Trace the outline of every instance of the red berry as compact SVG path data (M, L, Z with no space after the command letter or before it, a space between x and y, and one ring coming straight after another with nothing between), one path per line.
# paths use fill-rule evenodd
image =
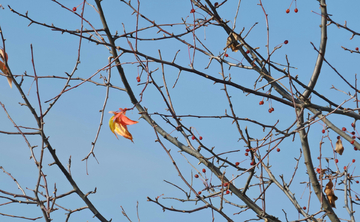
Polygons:
M303 208L305 211L307 209L305 205Z
M359 183L359 181L356 181L356 183Z
M274 111L274 108L272 106L271 110Z
M227 189L226 194L229 194L231 192L228 190Z
M190 13L195 13L195 9L191 9Z
M197 174L196 173L194 177L197 178L200 176Z
M325 132L324 128L322 131L323 135Z
M249 54L251 52L248 50L247 49L246 54Z
M354 147L354 150L357 151L357 149L358 148Z
M359 51L359 48L357 47L354 49L357 51Z
M137 82L140 82L140 77L138 75L136 78Z
M228 57L228 54L223 55L226 57Z
M346 131L346 128L344 127L343 126L342 131Z
M259 102L259 105L263 105L264 103L263 99L262 101Z
M295 8L294 11L296 14L298 12L298 8Z
M321 172L320 168L318 168L316 169L317 173L321 174L320 173L320 170Z
M355 137L357 136L352 136L353 139L357 138Z
M199 190L198 195L201 195L202 192L200 191Z
M248 152L251 150L247 149L244 151Z
M352 122L351 125L354 129L355 125L354 122L353 124Z
M74 6L72 10L75 12L77 10L76 6L75 8Z
M339 162L338 159L335 159L335 162L338 163Z
M195 136L192 136L192 140L195 140Z
M245 153L245 156L248 156L249 154L250 153Z
M277 152L280 152L280 148L277 148Z
M198 138L201 140L204 138L201 136Z
M290 9L288 9L287 8L286 13L289 13L290 11Z
M228 185L228 183L224 183L224 187L227 187Z
M344 166L344 170L348 169L346 168L348 167Z
M241 163L238 162L236 162L235 165L237 166Z
M268 111L270 114L272 111L270 107Z
M318 160L320 160L320 157L317 157Z
M356 160L354 159L352 161L354 164Z
M214 5L216 8L218 6L218 2L215 2Z
M286 40L285 39L284 44L288 44L288 40Z
M355 140L353 140L352 139L351 144L354 144Z
M249 164L251 165L255 165L255 162L253 161Z
M205 173L206 173L206 169L202 169L202 172Z
M352 135L356 135L355 134L354 130L353 132L351 132Z

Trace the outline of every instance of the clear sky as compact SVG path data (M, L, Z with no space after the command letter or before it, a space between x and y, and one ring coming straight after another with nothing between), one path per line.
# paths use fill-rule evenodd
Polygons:
M118 141L108 128L109 111L133 107L125 91L111 89L105 112L104 124L95 147L96 160L91 156L88 162L81 161L89 152L98 128L107 88L87 83L64 94L45 118L45 132L62 163L66 166L70 155L72 160L71 168L72 176L84 193L97 189L96 193L89 196L91 201L106 218L115 221L127 221L121 212L121 205L133 221L137 221L136 208L138 200L140 221L211 221L212 215L210 209L188 214L167 211L163 212L161 207L147 201L147 196L153 199L162 194L166 197L187 198L179 189L163 181L169 181L189 192L163 148L157 142L153 129L141 118L138 124L128 126L135 142L120 137ZM29 25L29 20L19 16L9 10L8 6L36 21L70 30L80 29L81 21L79 17L50 0L26 1L3 0L0 12L0 25L6 40L6 51L9 57L8 63L14 75L34 74L31 59L30 43L33 47L37 76L66 76L65 72L71 73L75 66L80 38L35 24ZM282 64L286 64L285 54L294 68L289 71L307 84L313 70L317 54L310 42L318 47L320 39L320 10L317 0L297 2L298 13L294 13L295 3L290 7L290 14L284 13L292 1L276 1L262 0L270 22L270 50L287 40L288 44L275 52L271 59ZM176 87L171 89L178 76L178 69L166 66L165 71L175 109L178 115L225 115L225 108L230 113L223 86L186 72L182 72ZM238 142L239 135L231 119L213 119L183 118L183 125L194 127L203 138L202 142L208 147L214 147L218 153L234 150L241 150L228 156L229 160L241 162L240 167L249 167L250 159L244 155L246 146L242 141ZM32 196L38 173L28 147L21 136L0 134L0 165L14 176L28 195ZM269 114L269 100L259 107L262 97L249 95L230 87L229 89L238 117L254 119L273 126L279 118L278 128L285 129L295 120L294 110L272 100L275 111ZM341 46L351 49L360 46L358 36L350 41L350 33L331 24L328 28L328 47L325 58L352 84L358 71L358 55L343 50ZM264 14L257 1L242 1L235 29L238 33L245 27L244 34L258 21L246 40L265 57L267 36ZM153 0L141 2L140 11L158 24L182 23L182 18L192 24L191 1ZM88 78L108 63L109 52L107 48L83 39L81 49L81 62L73 77ZM5 105L12 118L19 126L36 127L36 123L27 107L18 104L23 102L16 88L10 89L5 77L0 77L0 102ZM103 0L102 4L112 33L135 30L136 16L122 1ZM276 178L282 173L287 183L291 178L301 146L297 136L293 142L289 139L280 145L281 153L271 153L272 169ZM138 50L157 58L160 49L164 60L171 61L180 48L176 61L184 67L189 67L189 55L186 45L170 40L161 42L139 41ZM337 89L347 92L351 90L328 65L324 64L316 90L339 104L350 97L331 88L333 84ZM328 12L334 20L358 31L360 2L354 1L328 1ZM267 212L285 220L282 208L287 211L289 220L298 220L298 214L284 194L274 186L267 194ZM220 27L210 26L196 31L197 35L215 55L223 54L227 35ZM70 191L71 187L56 166L47 166L54 161L45 151L44 169L51 194L56 183L57 195ZM173 145L163 140L187 180L191 182L192 174L205 168L190 156L183 157ZM66 80L49 78L39 79L39 87L43 109L48 107L46 101L58 95ZM309 191L302 182L308 182L303 157L291 188L301 206L307 206ZM141 105L148 108L149 113L168 113L162 98L152 84L146 88ZM34 206L14 203L0 207L0 213L34 217L42 216L40 209ZM224 72L232 75L232 81L253 89L257 75L252 71L233 68ZM311 127L309 137L316 167L323 127L320 121ZM208 58L197 52L194 67L220 79L220 65L214 61L208 69L204 69L209 62ZM145 86L136 82L139 70L136 64L123 64L124 69L137 98ZM238 1L227 1L217 12L232 25ZM35 82L32 78L24 77L22 87L38 112ZM340 170L358 156L349 142L344 141L345 153L338 157ZM71 210L85 205L77 195L73 194L57 201L61 206ZM21 194L16 185L8 175L0 172L0 190ZM186 203L160 198L160 202L166 206L187 210L203 206L203 203ZM102 28L99 17L91 6L85 5L85 17L97 30ZM237 221L256 216L252 211L233 216L240 209L227 205L224 211ZM17 132L1 107L0 112L0 131ZM242 130L247 126L253 137L260 138L265 135L262 128L248 122L241 122ZM72 214L70 221L97 221L88 210ZM334 123L351 129L352 118L335 116L330 118ZM341 218L350 218L343 207L343 196L341 192L335 210ZM334 157L329 140L324 138L323 156ZM243 59L242 54L228 51L228 61L235 63ZM50 217L56 221L64 221L66 212L60 208ZM161 37L154 29L139 33L140 38ZM113 68L111 81L114 86L123 87L118 74ZM150 64L150 70L160 68L154 75L160 85L162 84L160 64ZM159 117L154 117L163 128L173 135L177 133ZM71 9L83 1L60 0L62 4ZM180 26L165 27L169 32L182 33L186 29ZM126 54L120 58L123 63L135 61L133 54ZM36 136L27 136L31 144L41 146L41 140ZM318 209L318 201L312 193L311 204L314 214ZM141 116L134 110L126 112L129 118L136 120ZM259 187L252 187L247 194L251 197L257 197ZM200 179L193 181L195 190L205 189ZM101 71L92 80L102 83L100 76L108 76L107 72ZM206 178L214 184L220 184L207 170ZM115 43L124 48L129 48L125 38ZM0 217L0 221L22 221L23 219ZM348 170L358 176L357 162ZM140 19L139 28L150 26L149 22ZM195 8L195 18L204 18L204 14ZM228 199L240 205L244 203L231 195ZM234 181L240 188L247 176ZM227 174L229 178L239 172L229 168ZM312 102L327 105L316 97L312 97ZM332 143L336 141L336 133L329 132ZM221 216L215 213L215 221L226 221ZM345 106L355 108L355 103L351 100ZM192 34L182 38L192 43ZM353 189L359 192L360 184L353 184ZM274 78L279 78L282 74L274 72ZM71 87L80 82L75 80L70 83ZM140 80L145 81L147 75L143 74ZM0 205L8 201L0 198ZM329 166L336 170L332 161ZM76 10L80 14L82 5ZM271 199L276 198L278 205ZM85 28L92 29L86 23Z

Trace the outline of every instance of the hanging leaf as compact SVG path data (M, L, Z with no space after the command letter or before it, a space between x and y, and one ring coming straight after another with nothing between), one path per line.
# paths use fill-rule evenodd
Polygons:
M134 121L126 117L126 109L120 109L122 108L118 109L121 111L117 112L112 111L108 112L114 114L115 115L111 117L109 121L109 126L112 132L115 134L116 138L118 138L116 134L117 134L131 140L133 143L133 138L130 132L128 131L127 126L128 125L132 125L138 123L138 121Z
M324 191L327 196L328 199L330 204L333 208L336 208L335 203L335 202L338 198L339 197L335 196L333 188L333 184L331 179L330 178L328 183L327 183Z
M227 44L226 42L227 47L230 47L233 52L237 52L239 47L240 47L240 44L236 41L239 40L240 40L238 36L234 33L231 33L227 39ZM235 43L233 40L232 42L231 34L235 40Z
M336 141L336 146L335 151L341 155L342 155L343 151L344 151L344 147L343 147L341 139L339 138L337 142Z

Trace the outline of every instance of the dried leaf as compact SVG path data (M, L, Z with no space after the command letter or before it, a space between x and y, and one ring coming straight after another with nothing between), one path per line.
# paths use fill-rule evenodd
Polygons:
M330 204L333 208L336 208L335 203L335 202L338 198L339 197L335 196L333 188L333 184L331 179L330 178L328 183L327 183L324 191L327 196L328 199Z
M339 138L337 142L336 143L336 147L335 151L341 155L342 155L343 151L344 151L344 147L343 147L341 139Z
M329 158L325 158L325 159L327 162L328 164L329 162Z
M230 35L227 39L227 44L226 42L227 47L230 47L233 52L237 52L239 47L240 47L240 44L236 41L239 40L240 40L238 36L235 34L233 33L231 34L235 40L235 42L233 42L231 37Z

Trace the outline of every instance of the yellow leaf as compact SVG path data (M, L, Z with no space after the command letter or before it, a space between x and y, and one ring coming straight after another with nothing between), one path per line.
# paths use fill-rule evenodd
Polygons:
M1 62L6 60L8 60L8 56L4 51L3 49L0 49L0 59L3 61L0 61L0 69L3 73L8 75L10 74L9 71L5 65L5 63ZM12 78L8 76L7 75L7 80L11 88L12 88Z

